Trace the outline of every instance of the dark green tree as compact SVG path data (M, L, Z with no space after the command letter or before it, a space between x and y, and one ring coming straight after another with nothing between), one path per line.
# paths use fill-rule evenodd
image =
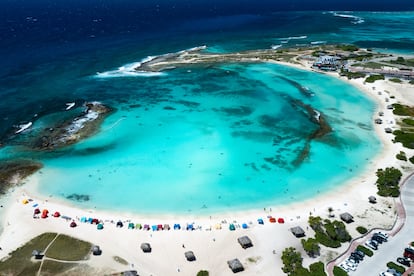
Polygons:
M303 268L302 263L303 258L302 258L300 253L296 251L295 247L290 247L285 249L282 253L282 254L281 258L284 265L282 268L283 272L288 274L289 275L293 275L301 268Z
M307 254L311 257L315 257L320 255L320 247L316 239L310 238L306 239L302 239L301 242L303 247Z

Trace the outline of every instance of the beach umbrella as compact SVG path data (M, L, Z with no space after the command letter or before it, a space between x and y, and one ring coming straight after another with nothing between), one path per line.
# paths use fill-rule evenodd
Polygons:
M73 220L70 224L70 227L73 228L77 226L76 222L74 221Z
M47 218L48 214L48 210L46 209L45 208L42 212L41 218Z
M22 202L24 204L28 204L29 202L27 199L23 199Z
M180 230L181 228L180 224L174 224L174 230Z
M144 225L144 230L149 231L150 230L150 226L147 224Z
M194 228L193 224L187 224L187 225L186 229L191 231L195 229Z
M122 228L123 226L123 225L122 221L118 221L116 225L116 227L118 227Z
M229 230L232 231L236 230L235 229L235 225L234 224L230 224L229 226Z
M60 213L56 211L53 215L53 217L60 217Z
M83 223L86 223L87 220L86 217L82 217L80 221Z
M135 228L140 230L141 228L142 230L142 225L139 223L138 222L135 226Z
M152 225L151 229L152 227L152 231L157 231L158 228L157 225Z
M242 226L243 229L247 229L248 227L249 226L245 223L243 223Z
M158 232L159 231L163 230L163 228L162 224L158 224L157 227Z
M260 218L256 221L258 221L258 224L262 224L263 226L264 222L262 218Z
M221 230L222 228L221 224L216 224L215 227L217 230Z
M35 208L37 209L34 209L34 214L40 214L41 212L39 208Z
M283 224L284 223L284 219L282 218L278 218L278 222L279 224Z
M103 224L99 223L98 225L97 223L97 228L98 230L102 230L104 228Z
M98 224L99 222L100 221L96 218L95 218L93 219L92 220L92 224Z
M276 219L274 217L270 217L269 220L270 223L276 223Z
M134 227L134 223L130 222L128 225L128 229L134 229L135 225Z

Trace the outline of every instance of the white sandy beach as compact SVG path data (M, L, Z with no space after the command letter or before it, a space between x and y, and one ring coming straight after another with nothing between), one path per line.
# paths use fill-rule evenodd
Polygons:
M246 212L223 213L200 217L194 216L162 216L157 217L133 214L110 213L97 210L82 210L62 203L53 198L33 198L29 188L36 185L37 177L30 177L25 185L14 189L8 194L9 202L5 201L1 219L3 230L0 237L0 258L6 257L10 252L43 232L55 232L67 234L100 246L103 251L102 256L94 256L86 263L96 270L89 274L100 274L134 269L141 275L194 275L201 270L208 270L211 275L233 275L226 262L237 257L246 268L242 275L283 275L281 257L283 249L290 246L296 247L303 254L305 265L319 260L307 258L299 239L293 236L289 229L298 225L305 229L306 237L313 237L313 232L306 226L309 214L328 218L328 208L333 207L336 220L342 212L350 212L356 221L346 226L352 237L357 237L356 226L391 228L396 218L393 200L377 197L378 204L370 204L367 199L371 195L376 195L375 176L376 169L392 166L400 168L406 177L413 167L409 162L398 161L394 156L401 151L405 151L409 157L414 155L414 151L403 148L401 144L392 143L392 135L384 132L385 127L395 128L396 119L386 106L396 102L414 105L414 87L406 83L402 84L378 81L372 84L364 84L362 79L347 81L374 99L378 104L378 111L384 111L383 124L374 126L383 144L383 151L374 159L368 161L369 165L364 173L333 191L322 194L318 197L286 206L266 206ZM192 231L180 230L148 231L127 229L127 224L122 228L117 228L115 223L119 220L151 225L168 224L172 227L179 222L184 229L187 223L194 223L196 230ZM347 244L335 250L323 248L320 260L324 262L346 250ZM81 223L77 219L85 216L104 220L104 230L97 230L95 225ZM33 219L33 206L36 202L41 209L48 209L51 215L45 219ZM245 235L249 236L253 243L253 247L243 250L236 239ZM52 217L55 210L77 221L78 227L69 228L70 221ZM143 253L139 246L143 242L149 242L153 249L151 253ZM193 262L187 262L183 253L189 250L193 251L197 259ZM268 216L284 218L285 224L269 223ZM112 256L118 256L128 261L130 265L123 265L114 261ZM235 231L229 231L229 222L238 226ZM257 223L258 217L264 219L264 226ZM248 223L249 229L242 229L241 223ZM25 199L33 199L27 204L21 203ZM222 230L216 229L217 224L221 224ZM302 69L306 67L294 64ZM378 117L376 112L372 120ZM336 73L329 73L337 77Z

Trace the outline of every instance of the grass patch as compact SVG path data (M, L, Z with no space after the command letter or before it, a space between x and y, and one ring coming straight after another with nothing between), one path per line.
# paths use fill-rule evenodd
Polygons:
M5 274L16 275L35 275L40 266L40 262L32 262L31 259L33 250L38 250L43 251L52 240L56 237L57 233L44 233L34 238L24 245L20 247L14 251L10 253L9 258L6 259L0 262L0 269L1 275Z
M405 272L405 268L402 266L398 265L393 262L388 262L387 265L388 268L394 269L398 272L402 274Z
M333 273L334 276L348 276L348 273L341 268L337 266L334 266Z
M375 69L382 69L383 65L379 63L373 62L368 62L364 63L356 63L351 66L355 67L359 67Z
M345 45L336 45L336 48L341 50L344 51L348 51L352 52L357 51L360 49L357 46L348 44L343 44Z
M41 272L42 272L41 275L56 275L61 272L66 271L78 265L75 263L68 263L58 262L50 260L44 260Z
M196 276L209 276L209 272L205 270L202 270L198 272Z
M364 253L365 253L366 256L372 257L374 253L373 252L373 251L366 247L362 245L358 245L356 249Z
M124 265L128 265L129 263L124 259L118 256L114 256L113 259L117 262Z
M89 256L92 245L91 243L76 239L72 237L61 234L58 237L49 248L46 253L47 257L56 259L60 260L75 261L87 259L88 255Z
M358 72L354 72L344 71L342 70L340 74L342 76L344 76L348 78L348 79L352 79L363 78L366 76L364 73Z
M403 65L413 67L414 65L414 59L404 59L403 57L399 57L395 60L391 60L388 62L395 64Z
M363 226L359 226L355 229L359 232L357 233L363 234L367 233L368 230L364 227Z
M380 74L373 74L375 75L371 75L365 79L365 82L372 83L373 83L378 80L383 80L385 79L384 75Z
M390 78L389 81L396 83L402 83L402 80L398 78Z

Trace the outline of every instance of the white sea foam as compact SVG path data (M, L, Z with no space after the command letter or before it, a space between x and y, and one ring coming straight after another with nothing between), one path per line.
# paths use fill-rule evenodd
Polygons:
M290 40L294 40L305 39L308 37L305 35L301 35L303 36L290 36L292 37L279 38L279 40L289 41Z
M17 134L18 134L26 130L32 126L32 122L29 122L25 124L22 124L18 126L20 128L14 133Z
M75 102L70 102L72 103L66 103L66 107L67 105L66 110L69 110L75 106Z
M356 24L360 24L365 22L365 20L361 17L356 16L351 14L343 13L341 13L333 12L333 15L337 17L348 18L352 19L351 23Z
M271 49L277 49L283 46L280 44L278 45L271 45Z
M310 43L313 45L324 44L328 42L326 41L314 41Z

